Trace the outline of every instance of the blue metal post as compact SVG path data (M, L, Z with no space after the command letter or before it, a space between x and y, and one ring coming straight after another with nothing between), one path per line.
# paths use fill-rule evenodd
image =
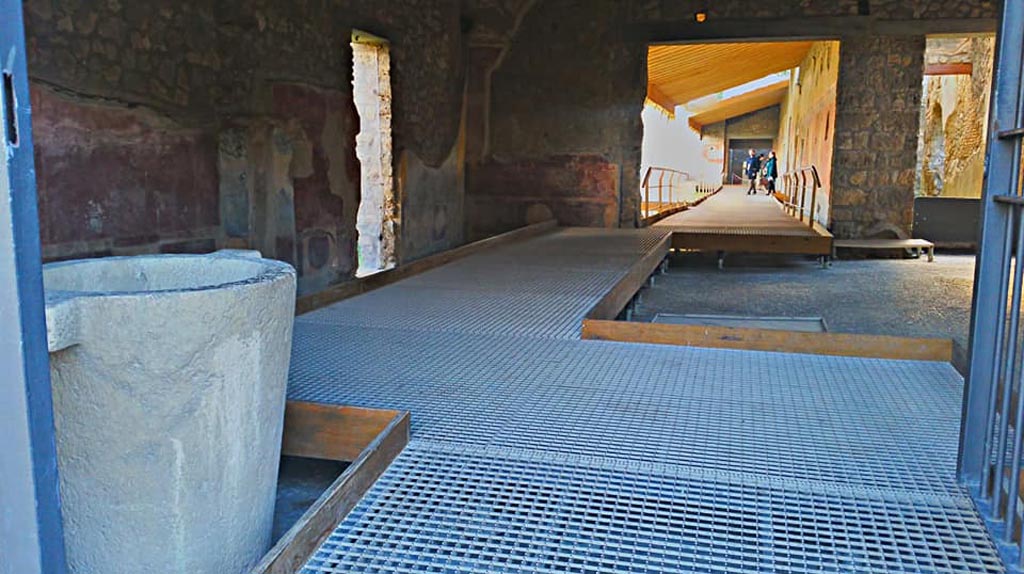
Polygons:
M3 73L0 91L0 255L0 429L3 445L0 449L0 574L60 574L66 571L58 483L45 322L28 85L21 0L0 0L0 69Z

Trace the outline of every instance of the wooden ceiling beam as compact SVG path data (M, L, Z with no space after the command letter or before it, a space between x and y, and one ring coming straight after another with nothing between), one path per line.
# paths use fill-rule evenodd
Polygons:
M657 85L648 82L647 91L647 98L663 109L671 115L674 115L674 111L677 104L674 100L665 94Z
M696 131L701 131L704 126L757 111L781 103L788 91L789 82L779 82L734 97L719 101L712 105L691 116L688 121L691 127Z
M952 75L973 75L973 64L969 62L957 62L955 63L942 63L926 64L924 68L924 75L929 76Z
M648 49L648 82L675 104L682 104L776 73L791 69L802 64L813 42L775 42L771 43L753 43L653 46Z

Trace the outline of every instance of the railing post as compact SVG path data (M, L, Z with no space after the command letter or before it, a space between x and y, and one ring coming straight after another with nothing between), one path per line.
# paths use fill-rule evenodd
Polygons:
M816 198L818 187L817 180L813 176L812 172L812 188L810 205L810 209L808 217L808 226L813 229L815 218L814 220L815 210Z
M649 207L650 203L650 184L649 180L650 170L648 176L645 180L644 185L644 200L642 208L642 219L646 219L648 216Z
M658 188L658 205L656 213L660 213L662 209L663 203L663 190L664 170L659 171Z
M806 197L806 175L804 171L799 172L800 180L800 189L799 212L799 219L802 223L804 216L804 208Z
M796 180L794 174L789 174L787 180L787 211L791 216L795 214L796 188Z

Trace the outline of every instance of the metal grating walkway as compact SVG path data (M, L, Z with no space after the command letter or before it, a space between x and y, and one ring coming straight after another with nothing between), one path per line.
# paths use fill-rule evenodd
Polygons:
M962 380L948 364L671 347L578 340L572 326L658 238L648 232L563 231L470 258L297 319L289 399L407 409L413 413L413 438L406 450L304 567L310 572L1003 572L1002 564L971 502L954 481ZM403 297L419 304L402 306Z

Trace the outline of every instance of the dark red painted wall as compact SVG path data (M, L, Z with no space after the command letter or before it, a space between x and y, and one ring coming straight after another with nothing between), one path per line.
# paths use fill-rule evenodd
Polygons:
M50 247L73 242L93 242L97 246L115 247L156 243L162 238L203 236L205 229L218 226L218 203L217 148L214 136L199 130L184 128L165 118L142 108L127 108L74 100L37 85L32 92L36 159L42 243Z
M471 237L479 237L502 232L546 216L554 217L560 224L568 226L593 226L614 227L618 225L620 174L619 166L599 156L557 156L541 160L522 160L508 163L494 161L470 168L467 172L474 194L467 198Z

